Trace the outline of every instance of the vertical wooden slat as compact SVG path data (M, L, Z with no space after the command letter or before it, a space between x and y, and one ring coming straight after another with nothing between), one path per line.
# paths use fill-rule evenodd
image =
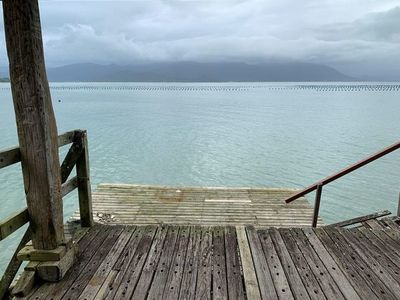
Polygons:
M80 157L77 161L76 167L78 180L78 187L79 203L81 223L81 227L89 227L93 225L92 204L92 198L90 180L89 157L87 135L86 131L83 131L81 136L82 138L82 143L83 151Z
M3 2L6 42L10 68L10 77L20 148L26 198L31 221L32 238L33 246L37 249L54 249L64 240L63 221L63 212L61 194L61 182L58 146L57 129L45 67L38 1L34 0L29 1L21 0L4 0Z

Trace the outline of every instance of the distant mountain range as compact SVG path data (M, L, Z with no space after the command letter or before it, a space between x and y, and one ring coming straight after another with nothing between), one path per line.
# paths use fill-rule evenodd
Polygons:
M157 63L137 65L118 65L114 64L104 65L88 63L74 64L53 68L48 68L47 72L49 81L58 82L230 82L275 81L347 81L356 80L328 66L317 64L295 62L251 64L243 63L226 63L224 62L216 63L176 62L174 63Z

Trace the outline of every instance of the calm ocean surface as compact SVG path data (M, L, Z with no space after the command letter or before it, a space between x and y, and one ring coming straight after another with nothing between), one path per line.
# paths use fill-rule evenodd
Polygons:
M51 88L59 132L80 128L88 130L92 181L93 187L104 182L175 185L277 187L302 188L382 148L400 140L400 91L395 89L372 89L359 83L353 84L361 87L346 88L342 84L256 83L187 83L53 83ZM392 154L325 187L322 198L321 215L327 223L386 209L396 212L400 186L400 152ZM25 206L21 172L19 165L0 170L0 220ZM11 95L9 84L0 84L0 150L18 144ZM21 230L0 243L0 274L2 272L20 238ZM73 193L65 201L64 209L66 218L77 208L77 195ZM307 198L312 202L314 195L310 194ZM391 83L392 88L399 85Z

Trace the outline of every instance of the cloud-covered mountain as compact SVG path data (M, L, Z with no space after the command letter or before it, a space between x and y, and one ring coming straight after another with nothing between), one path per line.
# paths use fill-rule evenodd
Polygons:
M354 78L349 77L328 66L316 64L294 62L250 64L244 63L229 63L225 62L217 63L177 62L175 63L157 63L125 66L112 64L108 65L90 64L92 63L66 65L61 67L53 68L48 68L48 77L50 81L61 82L75 81L86 82L197 82L215 82L232 81L236 82L243 81L247 82L256 81L345 81L354 80Z
M298 61L330 66L343 73L356 78L367 78L371 80L400 80L400 0L306 0L300 1L282 0L178 1L154 0L150 1L106 1L102 0L78 1L59 0L57 1L41 1L41 17L46 63L47 67L90 62L101 64L115 63L121 65L142 65L150 62L169 63L191 61L201 63L220 62L267 63L273 61ZM5 43L0 43L0 63L4 63L6 56ZM3 22L0 22L0 39L4 40Z

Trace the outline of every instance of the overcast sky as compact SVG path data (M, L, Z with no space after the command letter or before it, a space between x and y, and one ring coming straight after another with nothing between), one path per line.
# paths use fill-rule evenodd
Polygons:
M164 0L130 1L73 1L41 0L40 5L47 66L54 66L82 62L131 64L152 61L234 61L253 62L277 60L292 60L327 64L351 76L374 75L400 78L400 0L262 0L168 1ZM0 53L1 57L5 57L4 42Z

